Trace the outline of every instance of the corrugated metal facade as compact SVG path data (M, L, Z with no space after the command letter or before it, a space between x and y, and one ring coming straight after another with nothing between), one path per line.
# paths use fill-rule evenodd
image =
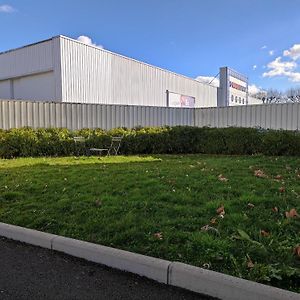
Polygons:
M137 126L160 126L167 125L172 126L181 125L185 125L202 127L206 126L215 127L227 127L231 126L240 127L259 127L271 129L300 130L300 103L288 104L279 104L229 107L217 108L190 109L159 107L115 105L64 103L34 102L0 100L0 128L5 129L22 127L27 126L35 128L68 128L73 130L84 128L96 128L109 129L119 127L126 127L131 128Z
M61 99L61 92L60 55L60 39L56 38L48 40L13 50L2 53L0 53L0 97L11 99L27 99L43 101L47 100L60 101Z
M217 102L217 88L197 81L153 66L101 49L88 45L66 37L60 37L61 49L62 87L62 96L63 102L93 103L114 104L139 105L156 106L167 106L167 90L177 93L195 97L196 99L196 107L209 107L216 106Z
M52 40L53 39L35 44L14 50L8 51L0 54L0 80L18 77L24 76L32 74L40 73L53 70L53 45Z

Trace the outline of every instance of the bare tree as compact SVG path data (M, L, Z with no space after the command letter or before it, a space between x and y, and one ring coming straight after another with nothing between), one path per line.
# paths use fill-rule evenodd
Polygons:
M294 102L300 102L300 87L295 87L297 88L291 88L286 91L286 95L289 101Z

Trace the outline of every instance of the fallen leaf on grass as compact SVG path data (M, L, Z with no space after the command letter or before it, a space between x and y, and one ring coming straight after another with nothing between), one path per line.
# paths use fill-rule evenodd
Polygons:
M260 230L260 234L264 237L266 237L270 235L270 233L264 230Z
M159 233L155 233L154 236L156 238L160 240L164 239L163 238L163 236L161 232L157 232Z
M294 255L297 255L295 256L300 257L300 245L299 245L295 247L293 251Z
M299 216L295 208L292 208L289 212L285 212L286 218L290 218L299 217Z
M221 174L218 176L218 180L223 182L227 182L229 180Z
M212 231L219 234L219 231L215 228L208 225L205 225L201 227L201 231L208 232L208 231Z
M278 181L283 179L282 175L277 175L273 178L276 180L278 180Z
M208 269L210 269L210 264L208 263L204 263L203 266L203 268Z
M254 267L254 263L252 261L250 257L247 262L247 267L249 268L253 268Z
M260 178L267 178L268 176L261 170L259 169L254 171L254 176Z
M248 208L254 208L256 206L254 204L250 203L247 204Z
M283 186L279 188L279 192L282 193L284 193L286 190L284 186Z
M217 221L217 219L216 218L212 218L210 221L211 224L215 224Z
M218 215L224 217L225 213L224 205L223 205L219 207L216 211Z
M96 200L95 203L96 206L98 207L102 205L102 202L100 200Z
M277 207L273 207L272 210L273 212L278 213L278 208Z

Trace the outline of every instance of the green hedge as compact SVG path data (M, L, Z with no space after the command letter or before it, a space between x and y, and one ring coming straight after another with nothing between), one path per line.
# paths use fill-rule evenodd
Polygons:
M154 154L167 153L171 154L188 153L223 154L250 155L255 154L276 155L286 155L291 156L300 155L300 132L286 131L264 130L249 128L225 128L221 129L213 128L202 128L183 126L177 126L175 127L161 127L128 129L120 128L109 131L105 131L100 129L84 129L77 131L72 131L65 129L36 129L26 128L6 130L0 130L0 157L7 158L33 156L63 156L85 154L87 149L93 147L103 148L108 146L110 142L110 137L116 135L124 135L120 151L121 154ZM84 136L86 139L86 145L75 144L73 136Z

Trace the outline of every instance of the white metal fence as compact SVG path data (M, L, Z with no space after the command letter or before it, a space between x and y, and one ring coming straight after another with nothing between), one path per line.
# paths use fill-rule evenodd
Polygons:
M195 126L201 127L205 126L222 128L223 127L259 127L267 129L300 130L300 103L289 103L287 104L271 104L259 105L239 106L229 107L209 108L195 109Z
M5 129L14 128L18 128L27 126L35 128L45 128L52 127L73 129L72 130L87 128L96 128L109 129L119 127L125 127L130 128L138 126L160 126L167 125L171 126L180 125L194 125L194 109L187 109L160 107L138 106L114 105L90 104L79 104L39 102L0 100L0 128Z
M296 130L300 130L300 103L263 105L241 106L218 108L202 108L190 109L159 107L115 105L58 103L21 101L0 100L0 128L5 129L14 128L18 128L27 126L35 128L61 127L74 130L84 128L96 128L109 129L119 127L126 127L130 128L138 126L160 126L167 125L172 126L179 125L220 127L227 127L231 126L240 127L258 127L275 129Z

